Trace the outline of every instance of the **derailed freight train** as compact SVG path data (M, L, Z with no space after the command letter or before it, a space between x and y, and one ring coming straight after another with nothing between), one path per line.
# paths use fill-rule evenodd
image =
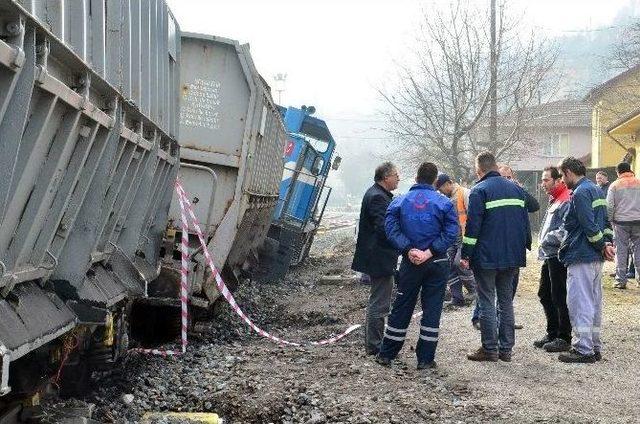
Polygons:
M288 138L281 111L274 103L268 86L254 67L248 46L226 38L197 34L183 34L163 0L87 0L79 2L47 2L23 0L0 0L0 411L15 398L38 391L53 375L64 376L58 383L66 392L83 391L95 371L108 370L130 347L130 336L161 332L179 322L180 215L172 184L178 176L188 193L214 259L230 288L254 271L278 204L284 166L283 152ZM209 310L219 295L209 273L196 234L190 233L190 305ZM334 144L313 165L323 186ZM321 195L315 188L305 201L315 212ZM306 161L295 173L306 172Z
M181 165L179 177L194 207L195 214L202 226L213 259L229 288L235 288L241 276L248 276L256 268L258 253L268 232L278 199L278 191L283 170L282 154L286 137L286 131L280 113L271 96L269 87L257 71L251 57L249 46L230 39L209 35L185 33L182 38L180 141L181 149ZM218 298L219 294L207 268L199 241L192 229L189 235L191 267L191 305L207 307ZM169 297L177 300L179 291L180 243L181 236L179 231L169 231L168 244L160 278L150 287L150 295L157 299ZM180 220L179 203L174 195L170 212L170 222L177 224Z
M173 182L178 175L191 199L217 265L231 287L256 264L257 252L267 234L278 199L286 134L281 115L271 97L270 90L255 68L248 47L233 40L198 34L183 34L163 1L130 2L123 0L47 3L0 0L0 90L1 208L0 237L0 351L2 362L0 409L14 398L35 391L62 368L61 388L83 391L93 371L108 370L129 348L130 334L140 338L178 324L180 213L173 194ZM219 295L206 269L196 235L190 234L190 306L209 308Z
M80 380L66 386L81 390L88 374L116 361L128 348L128 312L133 298L145 296L149 283L158 277L160 255L179 159L178 130L180 30L164 1L89 0L73 2L52 2L25 0L0 0L0 396L0 407L22 393L35 393L43 379L65 365L65 377Z

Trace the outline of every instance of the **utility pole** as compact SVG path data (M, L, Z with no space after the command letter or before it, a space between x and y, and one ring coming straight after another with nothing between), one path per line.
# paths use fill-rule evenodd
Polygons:
M490 15L490 30L491 34L490 57L490 106L489 129L489 143L491 144L497 142L497 63L496 40L496 0L491 0Z

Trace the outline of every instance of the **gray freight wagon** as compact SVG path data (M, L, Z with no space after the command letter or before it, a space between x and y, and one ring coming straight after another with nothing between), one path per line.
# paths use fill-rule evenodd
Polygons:
M270 89L254 66L248 45L242 45L234 40L208 35L183 33L181 47L181 102L180 125L181 165L179 176L192 200L197 218L206 234L209 249L227 284L234 288L241 273L251 268L266 237L278 199L278 192L283 170L283 154L286 132L279 112L271 96ZM196 236L192 233L189 238L194 252L192 256L194 269L192 303L206 306L219 296L208 271ZM173 259L168 254L163 267L163 275L149 293L159 297L166 293L177 298L179 282L179 231L167 252L174 251ZM169 218L177 228L180 220L179 205L174 195Z
M145 295L148 284L159 275L159 257L175 178L179 162L178 130L180 30L163 0L0 0L0 396L0 405L10 396L34 391L34 378L56 369L64 357L77 372L65 371L64 376L84 381L89 372L117 359L127 347L127 312L132 298Z

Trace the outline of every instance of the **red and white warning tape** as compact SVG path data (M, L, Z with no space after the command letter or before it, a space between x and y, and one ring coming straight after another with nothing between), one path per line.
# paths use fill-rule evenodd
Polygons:
M191 218L191 222L202 246L205 259L216 282L217 289L235 312L251 329L260 335L279 344L294 346L300 346L304 343L298 343L285 340L271 334L255 325L252 321L241 309L226 285L214 263L207 246L204 236L187 195L180 182L176 180L175 186L181 210L181 226L182 230L181 243L181 291L180 295L181 305L181 350L144 349L140 348L131 349L131 351L162 356L176 356L186 352L187 344L188 309L188 264L189 256L188 239L189 227L186 213ZM361 324L350 325L344 332L336 336L318 341L307 342L306 344L317 346L332 344L340 340L362 326ZM414 319L422 315L422 311L412 315Z
M181 309L181 350L172 350L150 349L137 348L131 350L140 353L164 356L174 356L186 353L187 343L188 315L188 267L189 257L188 232L189 228L182 197L178 195L181 208L181 226L182 230L181 243L181 291L180 295Z
M255 325L250 318L246 316L237 303L226 285L214 264L198 221L193 211L192 206L180 182L176 180L176 188L183 213L185 208L188 213L195 231L203 248L203 252L207 263L216 282L217 289L238 316L254 331L262 336L279 344L294 346L300 346L303 344L285 340L271 334ZM335 343L363 325L357 324L349 327L342 333L336 336L326 339L318 341L314 341L307 343L313 345L325 345Z

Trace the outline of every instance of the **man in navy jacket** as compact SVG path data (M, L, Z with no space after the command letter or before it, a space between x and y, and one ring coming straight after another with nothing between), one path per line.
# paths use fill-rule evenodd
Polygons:
M569 157L563 160L559 166L563 181L573 191L569 204L569 208L563 219L563 226L567 233L561 243L558 253L558 258L567 268L567 303L570 319L575 335L571 351L559 354L559 361L573 363L593 363L601 359L602 344L600 338L600 331L602 307L602 269L604 259L613 259L614 251L611 241L613 233L609 225L607 214L607 205L603 191L586 177L586 167L577 158Z
M526 203L527 196L521 187L502 177L498 171L495 157L490 152L482 152L476 158L476 173L480 180L471 190L467 225L462 250L462 267L472 267L477 284L478 301L480 308L481 340L482 346L474 353L467 355L468 360L481 361L511 361L511 353L515 340L513 304L513 280L518 268L526 266L526 250L531 238ZM497 322L496 299L500 314L499 327Z
M387 238L394 247L402 253L403 257L399 272L397 294L385 331L382 345L376 362L388 366L402 348L417 299L420 293L423 312L416 351L418 362L418 369L432 368L436 366L434 359L439 333L439 326L449 268L449 263L446 253L456 240L459 230L458 218L452 203L434 189L433 184L438 173L437 168L433 163L425 162L419 167L415 184L408 193L393 200L387 211L385 223Z

